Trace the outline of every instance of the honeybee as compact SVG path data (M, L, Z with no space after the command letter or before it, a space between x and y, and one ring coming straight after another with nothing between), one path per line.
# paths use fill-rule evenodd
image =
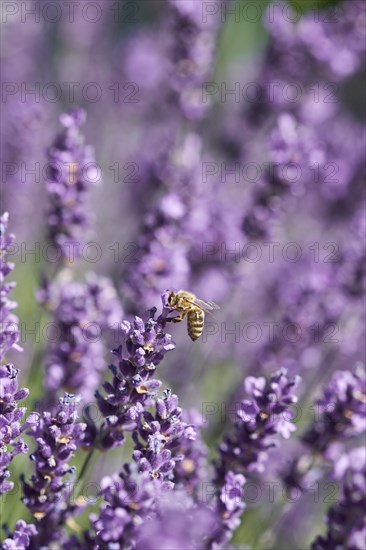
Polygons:
M182 321L186 315L187 317L187 324L188 334L193 341L197 340L201 335L203 331L205 316L205 312L208 313L216 309L220 309L218 305L213 302L206 301L198 298L192 293L184 290L180 290L176 293L170 290L167 302L171 308L178 311L179 315L173 318L166 319L175 323Z

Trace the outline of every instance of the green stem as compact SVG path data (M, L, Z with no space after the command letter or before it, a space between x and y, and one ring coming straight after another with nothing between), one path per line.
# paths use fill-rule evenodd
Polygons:
M81 492L84 485L83 478L86 474L88 470L90 464L96 448L94 444L87 456L81 468L77 481L76 486L78 487L77 492L77 497ZM80 488L79 486L80 483Z

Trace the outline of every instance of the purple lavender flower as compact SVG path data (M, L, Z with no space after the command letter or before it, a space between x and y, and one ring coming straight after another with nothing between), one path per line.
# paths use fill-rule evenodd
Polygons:
M64 260L72 261L80 255L85 238L84 236L87 225L87 217L84 194L99 181L98 168L95 161L93 148L84 144L84 139L79 129L85 121L87 115L81 110L76 110L70 113L63 114L60 119L64 129L57 137L54 144L50 149L48 155L50 171L50 176L46 183L46 187L50 197L51 206L48 215L49 238L51 242L59 247Z
M24 454L28 452L28 446L21 436L27 428L38 425L38 414L31 414L24 420L24 416L26 412L26 407L18 407L18 402L26 398L29 394L29 390L25 388L19 388L17 379L19 371L11 364L0 366L0 448L1 452L0 463L0 495L12 489L14 484L6 479L11 475L8 469L9 464L17 454Z
M246 479L243 474L260 473L264 471L266 461L268 457L268 450L276 445L275 435L280 435L286 439L296 429L290 418L290 406L297 401L297 397L293 394L294 389L299 382L301 378L288 379L286 369L280 369L267 380L263 377L247 377L244 384L246 393L252 400L243 400L241 406L238 411L233 434L227 435L219 446L219 458L215 464L215 477L214 482L219 490L212 504L220 520L210 538L210 543L208 547L219 548L230 540L233 532L240 523L240 517L245 507L243 500L243 489Z
M350 222L351 230L350 238L348 242L348 246L341 251L342 259L341 266L338 278L339 284L348 297L361 298L365 295L366 285L366 251L363 245L363 238L366 228L366 214L365 209L359 209L355 214ZM361 309L363 307L362 298L360 300Z
M190 288L191 267L202 264L202 245L205 241L216 246L229 236L233 239L240 235L240 228L234 229L233 201L228 198L230 193L217 180L212 184L202 186L202 175L201 140L198 134L185 132L182 117L192 120L202 120L210 107L210 100L205 100L202 86L212 76L216 41L219 25L219 5L213 2L207 15L205 2L201 0L169 0L171 11L171 29L174 35L171 45L171 72L168 83L164 83L159 89L172 91L173 103L178 106L179 112L166 123L168 140L155 130L148 140L148 147L144 149L142 165L149 168L143 169L144 195L147 206L140 237L138 241L139 257L127 274L127 284L124 293L130 295L134 304L141 307L147 303L154 303L163 288ZM152 190L157 190L157 201L152 196ZM152 146L155 154L150 162ZM166 145L162 154L161 141ZM156 110L156 102L154 102L154 115ZM220 200L216 195L220 192Z
M0 495L11 490L14 484L6 479L11 475L8 469L9 464L17 454L28 452L28 447L21 436L24 430L38 423L38 415L34 414L29 415L27 419L23 418L26 411L26 407L18 407L18 402L26 398L30 391L26 388L19 388L17 379L19 371L11 364L0 364L0 447L1 451L0 462ZM11 301L7 298L9 293L15 285L14 283L5 283L4 279L14 268L13 264L6 261L6 255L10 250L14 240L14 235L6 235L8 220L8 213L0 217L0 278L1 324L0 357L2 362L5 354L12 349L21 350L17 343L19 339L18 318L10 312L18 305Z
M124 69L126 81L136 83L139 87L140 92L145 92L148 94L140 108L144 108L146 103L151 108L148 98L154 95L162 92L162 87L166 85L166 75L170 68L168 59L165 50L164 35L160 41L157 41L153 33L147 33L146 31L138 33L127 40L127 42L124 46Z
M314 179L314 166L326 164L325 158L324 145L314 129L308 124L301 123L295 116L285 111L279 115L268 140L269 156L269 167L259 187L253 194L253 202L243 221L243 229L248 238L261 239L270 236L271 220L276 217L284 206L286 197L295 194L295 190L300 189Z
M104 348L102 336L106 336L107 331L117 327L122 316L121 306L112 282L108 278L98 277L91 273L87 274L85 284L72 282L70 273L63 271L53 285L44 280L43 288L38 291L38 299L44 303L53 316L49 337L51 341L47 354L45 368L46 372L45 385L48 391L54 394L61 389L82 394L85 400L91 400L99 384L102 371L105 367L104 356Z
M154 399L157 388L161 386L161 381L152 378L157 366L167 352L174 348L171 338L164 330L169 309L165 306L167 295L162 294L163 312L155 321L156 310L151 311L149 319L145 323L137 316L132 324L126 321L121 324L125 337L125 343L114 352L119 359L119 368L111 367L114 377L113 383L105 382L104 389L108 394L104 397L98 393L97 398L100 409L107 420L100 430L98 445L103 448L114 447L124 442L125 432L131 432L135 446L133 456L136 466L126 466L124 471L118 476L103 481L102 495L108 504L102 506L100 516L92 516L92 522L97 532L96 542L135 547L133 541L138 541L137 546L145 544L147 533L151 534L151 544L157 544L159 526L166 526L160 534L166 532L166 540L173 546L182 544L181 535L170 528L174 525L176 516L169 518L170 514L166 508L162 509L162 491L168 490L184 496L186 506L183 513L211 517L216 512L198 501L197 487L201 479L206 450L202 442L198 440L194 424L185 422L182 410L179 406L177 396L167 389L162 398ZM198 537L197 533L187 531L184 540L189 549L192 540ZM202 523L199 538L207 537L207 532ZM141 524L151 521L146 529L141 529Z
M166 189L165 193L155 203L153 209L144 216L144 225L138 242L141 253L138 263L132 266L128 274L128 290L136 303L142 307L147 303L154 303L160 294L162 288L186 288L190 272L188 255L191 244L191 232L186 232L186 225L189 214L189 201L193 194L194 184L197 180L199 165L199 154L201 142L196 134L189 136L184 140L184 144L176 151L170 147L165 156L163 164L160 168L160 183L165 186L165 181L170 180L170 190Z
M159 380L153 378L156 368L167 352L171 351L176 345L171 341L171 336L164 331L167 309L163 308L163 313L155 320L156 309L151 310L149 319L145 322L140 317L135 317L133 323L124 320L121 327L124 337L124 345L120 345L114 352L119 361L118 367L113 365L109 367L113 375L113 382L104 382L103 386L105 393L104 397L99 391L96 395L97 401L105 422L101 429L100 440L99 444L105 448L121 445L124 441L124 431L135 431L145 410L154 403L153 398L161 384ZM163 295L163 304L167 296Z
M174 475L175 464L184 460L183 449L196 439L196 433L193 426L182 421L182 410L178 405L178 397L172 394L170 390L165 390L163 399L157 399L155 406L155 415L145 410L139 419L137 430L133 432L133 437L135 444L135 450L132 457L136 461L141 472L148 472L153 479L160 479L175 480Z
M203 503L193 503L185 491L173 489L173 491L164 493L162 498L156 504L156 509L157 513L152 517L150 521L145 521L139 531L139 535L136 542L136 550L179 550L183 549L192 550L199 548L208 548L207 544L210 533L215 529L218 519L213 510Z
M188 133L182 143L171 151L160 170L161 183L165 186L165 182L169 180L169 188L156 202L144 219L145 224L139 241L140 256L137 263L132 266L128 274L127 292L131 294L135 303L144 308L146 303L154 303L160 294L162 288L194 288L193 275L199 272L203 281L209 268L220 268L231 280L233 267L237 263L223 261L220 251L221 244L242 239L239 222L242 212L239 202L232 203L234 195L232 187L223 186L219 179L213 178L202 187L202 141L196 133ZM203 244L214 250L215 254L205 257Z
M355 24L357 18L364 18L364 3L360 0L356 0L351 3L346 1L339 4L336 9L325 11L321 17L315 10L311 10L301 18L299 22L295 24L296 13L291 10L291 6L284 3L279 3L271 6L266 15L265 23L271 38L269 46L268 61L264 68L267 79L281 83L288 81L305 81L314 83L323 80L325 76L327 81L342 81L355 74L360 68L365 51L364 36L364 30ZM286 102L286 97L278 91L275 96L277 101ZM334 51L339 52L339 56L334 56Z
M13 532L7 532L8 536L1 544L1 548L4 550L23 550L29 547L30 543L30 539L37 534L37 527L33 524L28 524L23 520L21 519L16 522L15 528Z
M336 469L337 478L340 482L341 486L341 493L340 500L333 506L329 510L326 518L327 532L324 536L318 536L311 546L312 550L332 550L336 548L345 548L355 550L364 550L365 546L366 525L364 512L366 507L366 452L364 447L360 447L352 450L347 455L343 455L342 462Z
M104 478L101 482L101 494L106 502L102 506L99 516L93 514L90 519L96 531L96 541L101 547L116 548L134 548L141 524L153 515L156 502L167 491L171 491L173 486L170 482L152 479L147 475L138 474L126 466L120 474Z
M267 145L270 167L252 194L252 198L243 221L243 231L249 238L258 239L268 238L273 229L273 222L283 211L287 211L294 197L304 197L305 190L313 195L317 206L336 203L358 195L357 187L363 171L364 153L360 146L365 129L341 108L341 91L328 93L329 81L342 81L356 74L362 65L365 47L361 46L363 31L353 27L356 15L364 18L364 6L357 0L353 2L345 2L334 12L326 13L320 19L315 11L306 15L296 24L290 21L291 6L280 3L269 7L266 23L271 35L267 54L259 78L263 91L257 103L245 114L245 121L257 131L260 123L266 132L273 127ZM301 90L295 101L288 93L289 89ZM328 173L329 166L333 166L338 177L330 178ZM318 201L319 194L327 200ZM333 55L337 47L340 55ZM355 193L349 193L351 185Z
M240 524L240 517L245 509L245 504L243 498L243 488L247 478L240 474L235 474L229 470L225 475L222 485L211 506L215 512L217 519L215 527L211 532L205 547L214 549L224 547L231 538L234 531Z
M275 316L278 326L287 327L293 331L293 335L284 338L280 331L275 330L273 336L256 350L251 373L260 367L270 371L280 362L288 368L302 374L306 369L315 371L317 367L322 368L330 362L327 355L338 350L348 354L347 347L355 347L356 341L354 333L348 339L338 337L342 321L348 318L355 318L361 331L363 314L363 306L361 298L362 289L364 252L355 245L349 246L344 242L339 244L337 256L333 262L316 262L307 254L297 262L280 268L272 278L265 293L267 314ZM333 330L334 338L328 338Z
M154 399L160 381L152 378L156 368L166 353L174 348L171 338L164 330L169 309L165 307L167 295L163 293L163 313L155 320L156 310L152 310L149 318L145 323L137 316L132 324L124 320L122 327L126 342L114 352L119 359L119 368L111 367L114 377L113 384L106 382L103 389L108 393L105 397L98 393L97 398L100 409L107 420L100 430L99 445L103 448L114 447L124 442L125 432L131 432L135 446L133 456L136 466L125 466L124 472L103 481L101 493L106 502L101 509L100 515L90 517L96 532L97 544L108 544L111 548L117 545L140 548L148 532L157 533L158 527L169 521L167 509L163 512L161 508L166 491L172 491L174 487L181 488L191 507L197 506L185 490L193 491L198 483L192 469L196 464L202 466L202 449L199 444L189 455L190 445L196 441L196 432L193 425L183 421L183 412L178 403L178 398L169 390L165 390L163 398ZM167 542L180 545L183 541L178 533L171 532L168 525ZM186 533L185 541L195 538L198 534ZM147 530L141 530L142 523L152 521ZM155 544L157 539L151 537L151 543ZM147 409L154 406L154 413ZM211 516L212 512L207 509L207 514Z
M320 413L311 426L302 437L302 441L312 449L318 452L323 453L332 442L340 438L343 440L354 437L364 431L366 427L366 380L365 371L362 364L352 372L350 371L338 371L334 373L330 382L324 389L322 397L317 400L316 404L319 408Z
M155 550L162 548L169 550L185 548L189 549L198 548L206 548L209 533L213 530L217 522L214 510L203 503L196 504L183 489L176 489L173 483L157 479L153 479L146 473L137 473L134 467L126 465L120 474L104 478L101 485L101 494L106 502L102 504L99 516L92 514L90 518L96 533L95 541L98 547L147 549ZM188 521L182 521L183 516Z
M6 235L9 217L8 213L4 213L0 218L0 307L0 324L1 328L0 343L0 359L2 360L7 352L12 348L20 352L22 348L18 344L20 335L18 327L18 317L12 313L12 310L17 307L17 303L8 299L8 295L15 286L15 282L4 282L5 277L11 273L14 268L14 264L8 261L6 255L10 253L16 236L12 234Z
M51 104L41 95L37 98L33 94L22 96L19 92L5 96L1 119L0 146L2 163L4 168L2 179L2 203L7 211L11 212L12 222L15 223L18 243L26 239L37 238L43 225L44 201L42 195L42 182L36 171L29 173L24 181L21 167L36 168L35 160L43 159L43 152L49 141L49 125L45 122L54 115L55 103ZM1 61L1 84L4 88L9 86L20 91L21 83L40 82L42 73L40 54L50 49L45 30L45 21L28 20L26 24L16 17L5 20L2 29L4 45ZM32 223L29 223L28 214L36 196L38 208L32 209Z
M179 449L182 459L176 462L174 470L174 480L175 486L183 488L197 500L197 494L203 480L207 479L210 471L207 459L208 453L208 448L203 440L200 432L203 425L203 420L202 415L197 410L192 409L188 411L184 410L182 416L183 421L192 426L195 432L188 431L188 437L181 437L179 441Z
M292 379L288 379L286 369L280 369L267 380L263 377L247 377L245 381L245 391L250 399L243 400L240 408L237 412L237 419L234 426L234 433L225 437L224 441L219 446L219 460L216 466L218 481L224 480L226 472L232 470L237 473L263 472L268 455L268 450L276 444L274 436L279 435L287 439L296 428L291 421L290 406L298 401L293 392L301 379L297 376Z
M339 201L355 202L355 198L359 195L358 186L363 173L364 153L358 145L365 130L350 118L340 114L327 117L315 123L309 116L309 111L313 113L313 102L308 98L302 108L304 112L292 113L290 109L284 109L275 120L267 142L269 158L266 164L268 168L254 191L242 224L243 231L250 239L267 239L274 231L274 222L285 213L291 213L291 207L296 198L303 197L306 191L315 203L317 209L321 208L320 214L334 217ZM331 179L328 173L331 165L338 176ZM347 136L347 140L341 140L340 135ZM356 205L350 204L351 209Z
M171 76L171 86L177 97L178 106L188 119L202 119L210 106L209 100L204 101L202 85L209 80L212 74L216 43L217 33L219 25L218 9L209 15L205 14L205 3L201 0L169 0L172 10L172 31L174 38L174 43L172 49L173 74Z
M197 506L187 492L194 494L201 472L194 473L195 466L202 468L202 462L205 455L202 443L198 441L196 445L196 431L194 425L183 421L183 410L179 407L177 396L167 389L162 398L154 399L160 381L152 378L157 366L167 352L174 348L171 338L164 330L169 309L165 307L167 295L163 293L163 313L155 320L156 310L152 310L149 318L145 323L137 316L132 324L124 320L122 327L125 337L125 343L113 352L119 359L119 368L111 367L114 377L113 383L105 382L104 387L107 396L96 393L99 407L106 420L99 433L99 446L103 448L118 446L124 442L125 432L131 432L135 446L133 456L136 466L125 466L125 470L117 476L104 480L101 493L108 504L102 506L100 516L92 516L91 520L97 532L96 539L99 544L117 544L134 547L134 541L139 540L139 544L143 544L147 531L141 531L141 522L153 520L148 530L152 532L169 519L161 510L162 491L181 490L190 502L190 508ZM169 544L181 544L182 540L177 532L174 539L169 529ZM186 541L195 535L186 533ZM213 512L207 509L206 513L211 516ZM157 539L150 539L154 545Z
M23 502L31 512L37 521L38 536L31 538L31 548L39 548L44 545L60 539L60 532L68 517L73 514L79 504L70 502L72 489L69 478L64 477L74 473L75 468L69 465L69 461L83 442L86 425L77 421L77 410L80 398L66 394L59 401L55 414L44 412L38 425L34 426L29 433L37 444L36 449L30 457L35 465L35 472L28 483L23 476L21 479L23 487Z
M340 444L343 451L347 442L363 433L366 428L366 381L364 367L361 365L353 371L335 371L328 385L324 387L322 397L317 400L315 409L316 417L310 426L300 438L305 448L301 454L292 461L283 476L286 484L290 487L297 487L304 488L307 478L319 459L338 460L342 454L338 449L336 454L337 458L334 458L335 445Z
M357 20L365 17L365 6L362 0L355 0L351 2L343 2L336 11L332 19L325 17L317 21L312 13L304 17L299 23L297 33L299 39L312 55L314 60L323 70L327 70L330 76L340 80L348 78L359 70L366 50L364 38L364 29L356 24ZM333 55L336 50L337 55Z

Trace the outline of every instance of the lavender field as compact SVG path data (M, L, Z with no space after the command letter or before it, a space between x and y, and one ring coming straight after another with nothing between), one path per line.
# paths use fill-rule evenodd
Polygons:
M3 0L0 8L1 38L0 385L0 548L46 550L366 550L365 199L365 99L366 5L363 0L98 0Z

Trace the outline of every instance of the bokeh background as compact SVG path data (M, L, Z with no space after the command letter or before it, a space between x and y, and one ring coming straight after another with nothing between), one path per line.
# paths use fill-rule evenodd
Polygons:
M32 390L26 403L32 410L46 395L44 371L51 343L43 331L56 313L43 308L36 296L44 274L52 280L57 267L45 257L50 193L47 187L50 148L61 129L60 114L76 107L84 109L88 117L80 130L94 150L96 169L84 201L89 224L79 232L84 243L94 242L101 257L91 260L83 255L59 270L57 282L61 288L71 280L84 284L88 272L110 279L120 302L103 334L101 354L107 366L111 359L109 351L118 339L118 319L145 314L150 307L160 307L160 294L167 289L187 288L200 297L217 302L221 308L207 324L202 339L192 344L182 323L170 327L178 349L165 359L158 375L178 394L183 408L195 407L205 420L204 437L212 456L231 420L226 408L237 401L242 382L248 374L270 373L282 366L303 377L300 400L303 414L297 421L299 434L312 416L312 402L335 369L347 369L364 359L364 235L363 184L364 180L365 14L363 2L348 0L344 2L307 0L283 3L263 1L210 2L217 13L211 25L203 26L201 42L189 35L184 49L173 1L82 0L75 5L73 21L65 4L59 1L60 9L37 2L4 2L1 25L2 102L1 106L2 210L10 213L10 229L16 236L13 258L15 263L13 299L17 301L23 354L12 352L12 359L21 370L21 383ZM260 548L306 548L317 532L323 531L322 517L329 503L309 492L293 503L283 498L281 488L273 503L267 496L249 504L243 521L234 538L235 544ZM105 455L93 457L88 479L97 483L103 475L117 470L131 455L129 444ZM297 443L289 440L276 449L263 479L273 480L295 452ZM19 499L19 488L2 503L4 520L12 527L18 517L29 517ZM188 66L175 66L182 51L201 68L195 81ZM20 456L14 461L14 475L30 471L29 458ZM80 468L85 459L81 450L73 462ZM99 505L94 493L88 513ZM108 373L101 368L95 385ZM79 519L80 526L87 525L87 514Z

